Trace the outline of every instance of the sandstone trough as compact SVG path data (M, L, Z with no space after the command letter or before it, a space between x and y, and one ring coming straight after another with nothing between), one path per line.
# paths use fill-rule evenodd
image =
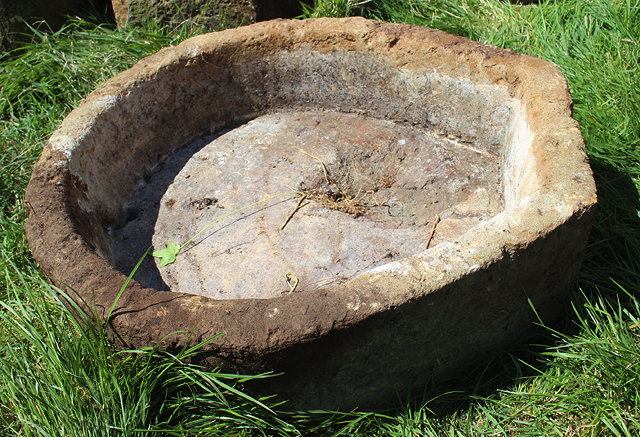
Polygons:
M597 197L577 123L571 118L571 101L564 78L551 63L430 29L352 19L279 20L196 37L144 59L97 89L66 118L46 146L29 185L27 234L33 255L55 283L72 289L104 316L133 267L149 245L159 250L169 241L184 243L218 217L270 197L213 225L184 247L174 263L160 268L157 258L147 257L118 303L111 323L118 341L130 348L157 344L174 349L216 334L224 334L205 347L201 362L227 370L285 372L264 389L277 392L297 407L344 408L379 406L455 374L531 334L537 315L550 324L560 316L580 265Z

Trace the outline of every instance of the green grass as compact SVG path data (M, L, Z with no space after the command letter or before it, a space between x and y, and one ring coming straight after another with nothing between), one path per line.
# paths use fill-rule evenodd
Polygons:
M73 308L73 301L61 295L42 281L36 289L32 279L23 278L31 286L22 290L17 284L9 290L12 297L1 303L2 349L0 372L3 404L1 412L5 429L19 435L75 436L146 435L153 430L167 434L180 435L183 428L219 435L235 435L242 430L271 431L285 433L294 428L277 418L271 410L259 401L247 397L233 386L253 377L206 372L184 362L198 350L199 344L173 355L150 348L132 351L116 351L108 343L103 329L94 329L88 317L76 319L61 303L66 303Z
M143 56L180 41L194 31L185 27L169 30L151 24L145 30L123 29L75 20L58 32L34 32L32 42L0 58L0 375L0 429L7 435L95 436L156 434L163 435L316 435L409 436L570 435L581 436L640 436L640 281L640 0L566 0L523 6L497 0L373 0L369 1L325 0L305 9L308 16L339 16L359 14L372 18L435 27L486 43L510 48L555 62L567 78L598 186L600 205L573 302L574 309L566 325L550 329L536 343L503 353L481 370L449 387L437 387L394 411L383 413L333 414L318 412L286 413L266 399L254 400L237 391L246 378L206 371L186 363L193 348L171 354L151 349L121 352L109 345L104 330L90 328L88 318L76 320L60 301L67 300L48 284L29 255L23 229L26 208L22 199L30 171L46 139L61 120L92 89Z
M208 435L236 435L253 430L284 433L292 429L263 404L242 394L233 387L249 378L203 371L184 362L196 351L188 348L174 355L150 349L127 352L116 351L108 342L104 329L92 329L89 317L77 321L59 300L71 301L48 285L29 256L23 229L26 207L23 195L33 163L51 131L79 101L102 81L129 67L138 59L168 45L177 43L189 35L182 28L170 32L156 27L144 31L120 30L76 20L56 33L34 32L33 41L0 58L1 116L0 145L0 228L2 239L0 250L0 398L0 428L8 434L66 436L144 435L155 429L164 434L182 435L184 427Z

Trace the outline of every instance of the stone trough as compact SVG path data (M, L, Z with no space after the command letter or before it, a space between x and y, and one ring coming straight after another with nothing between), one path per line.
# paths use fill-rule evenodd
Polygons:
M577 123L571 117L571 101L564 78L551 63L430 29L351 18L268 22L196 37L147 58L99 87L66 118L47 143L28 188L28 239L35 258L55 283L73 290L104 317L133 267L149 245L161 250L169 241L184 245L174 263L161 267L157 258L147 257L118 302L111 323L118 341L130 348L157 344L173 349L223 333L205 347L201 359L208 366L241 372L284 371L262 390L279 393L297 407L344 408L381 406L458 373L531 334L537 314L549 324L561 316L584 250L596 201L595 188Z

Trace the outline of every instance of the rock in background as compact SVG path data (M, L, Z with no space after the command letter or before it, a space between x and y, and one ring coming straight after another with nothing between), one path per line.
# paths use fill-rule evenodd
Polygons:
M119 26L130 25L135 25L150 19L155 19L161 24L172 26L185 22L189 22L195 26L201 26L208 30L220 30L221 28L234 27L253 23L257 21L279 17L293 17L300 14L299 0L155 0L112 0L115 19Z
M5 8L3 2L0 2L0 48L4 47L7 41L9 29L9 23Z
M42 26L56 30L62 26L69 15L105 14L110 15L112 5L115 19L119 26L135 25L150 19L156 19L160 24L174 26L186 21L194 25L213 31L280 17L285 18L295 17L301 13L299 0L0 0L0 50L9 48L10 40L22 32L29 33L26 24L37 27Z
M83 15L106 12L106 0L0 0L0 47L8 48L11 39L15 39L13 33L29 32L26 24L36 27L43 26L48 29L58 29L65 23L68 15Z

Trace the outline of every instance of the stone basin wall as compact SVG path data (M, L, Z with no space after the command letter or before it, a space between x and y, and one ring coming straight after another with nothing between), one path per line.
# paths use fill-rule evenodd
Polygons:
M266 299L215 300L178 291L160 292L133 282L120 299L112 323L117 340L131 347L155 344L174 349L219 333L225 334L205 346L204 358L207 365L248 372L271 370L286 372L265 389L295 400L297 406L316 408L348 408L380 405L397 399L396 392L421 391L427 383L451 376L529 335L538 316L547 323L559 319L579 266L596 202L595 187L577 124L571 117L571 101L564 78L551 63L434 30L351 18L269 22L193 38L176 47L164 49L104 84L75 109L52 136L34 172L26 197L30 204L27 232L33 254L52 280L78 291L91 306L106 313L126 277L112 267L109 225L117 220L128 197L160 161L190 140L263 114L292 109L342 111L418 126L501 159L503 210L451 241L444 242L415 255L380 266L341 285Z
M414 125L500 155L511 123L514 102L506 85L493 82L476 72L469 78L433 65L417 54L413 60L406 59L407 47L392 48L395 36L371 31L361 39L350 41L338 32L329 38L320 33L317 41L303 27L304 39L289 30L284 22L278 27L270 27L268 36L255 41L243 41L235 36L233 41L225 42L225 32L194 38L181 47L181 55L168 58L163 51L134 67L132 73L144 72L146 62L172 63L153 72L149 78L126 83L127 77L122 75L101 90L92 107L85 107L95 118L82 134L84 140L76 147L62 128L50 140L61 150L71 151L71 167L82 183L86 198L81 200L84 209L93 212L101 223L108 224L117 221L123 204L139 182L159 161L192 139L214 132L228 125L253 118L260 114L288 109L326 109L354 113ZM108 258L108 245L95 243ZM119 90L110 94L109 87Z

